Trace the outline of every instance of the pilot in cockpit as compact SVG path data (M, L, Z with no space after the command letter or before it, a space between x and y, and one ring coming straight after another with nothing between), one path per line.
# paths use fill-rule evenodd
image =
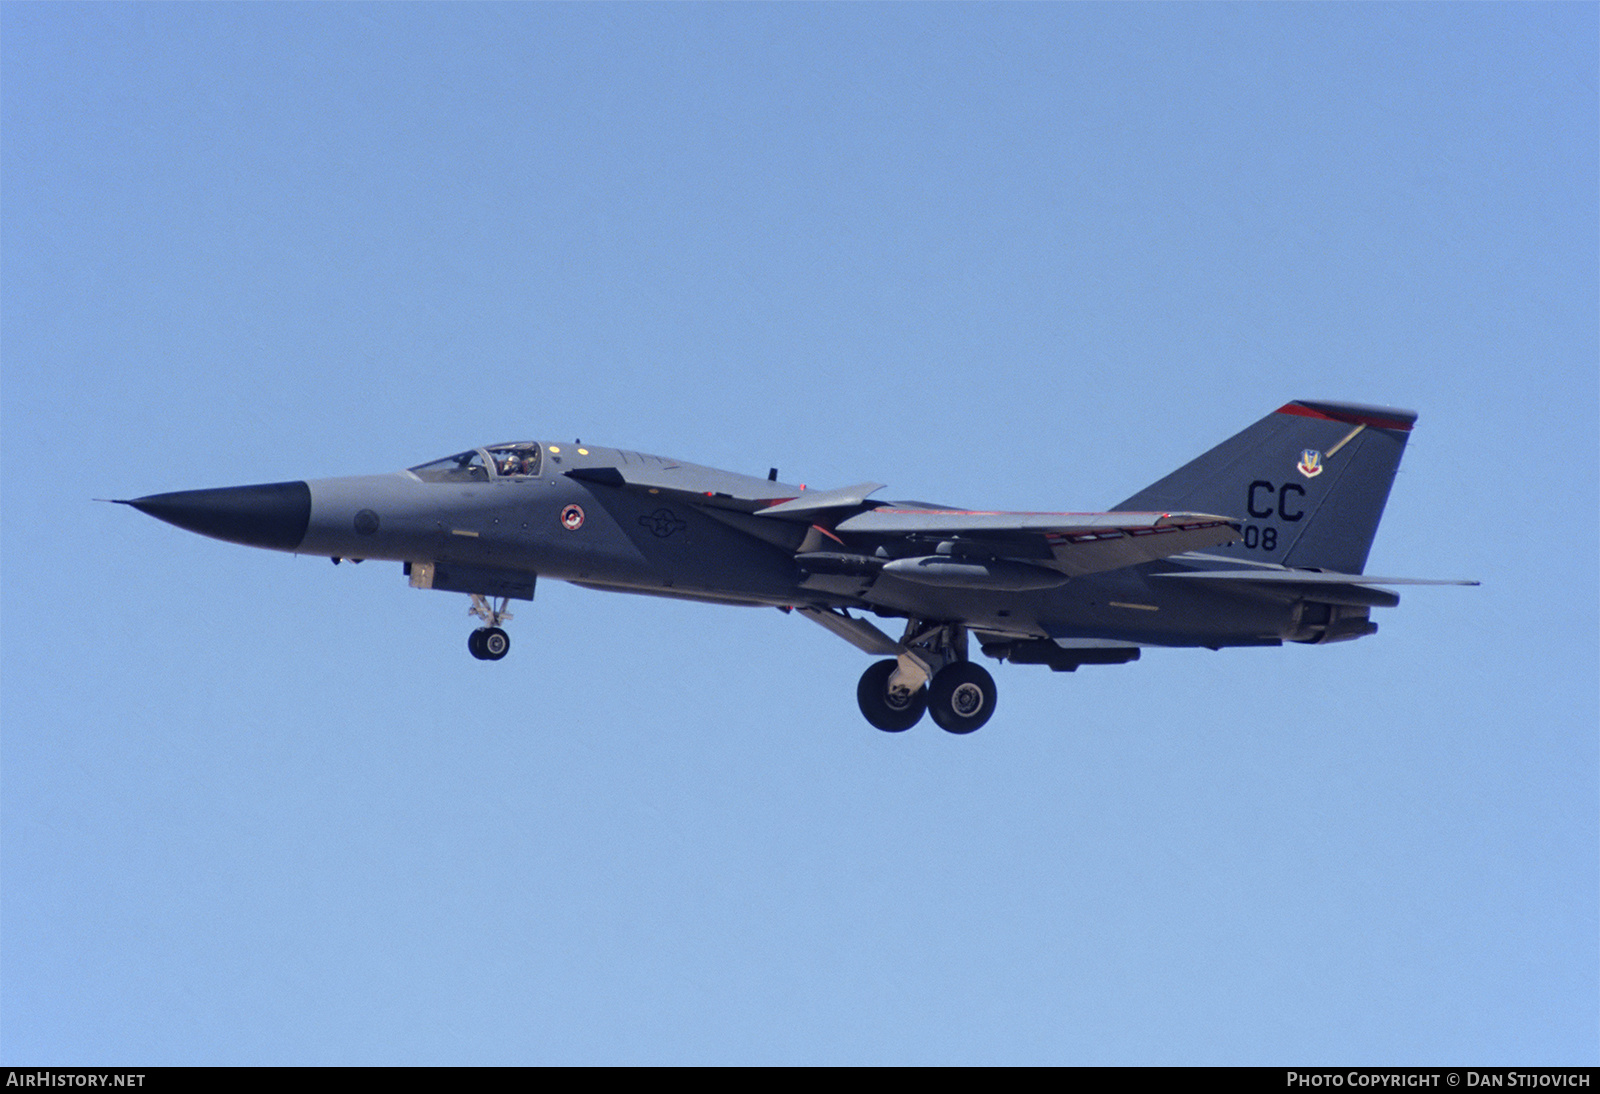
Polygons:
M519 444L515 445L497 446L488 450L496 475L503 478L525 478L538 475L540 467L540 450L537 444Z

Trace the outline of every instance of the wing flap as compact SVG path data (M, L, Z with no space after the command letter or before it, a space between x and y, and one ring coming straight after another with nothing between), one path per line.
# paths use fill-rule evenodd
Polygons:
M863 512L840 522L834 530L841 535L967 539L985 544L1001 556L1051 559L1047 564L1070 577L1108 571L1227 543L1238 537L1238 523L1226 517L1191 513L1016 513L884 508Z

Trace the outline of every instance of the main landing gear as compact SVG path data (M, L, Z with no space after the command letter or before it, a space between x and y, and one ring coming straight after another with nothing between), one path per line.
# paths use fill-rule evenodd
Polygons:
M913 620L901 644L908 650L896 659L877 662L863 673L857 688L858 703L866 721L885 732L901 732L916 724L926 710L937 725L954 734L967 734L983 726L993 714L998 693L992 677L983 667L966 660L966 629L957 625L939 625L924 629Z
M506 656L510 647L510 637L500 624L513 618L507 610L508 598L500 597L498 607L493 606L491 599L479 594L471 594L472 606L468 613L481 619L487 624L475 630L469 635L468 647L473 656L481 660L498 661Z
M903 682L890 683L900 664L895 660L884 660L873 665L862 675L857 690L858 704L867 721L875 727L886 732L899 732L909 729L920 720L927 708L927 687L919 685L913 690Z
M957 734L970 733L984 725L993 713L998 690L990 674L980 665L970 662L957 662L948 665L934 676L928 688L928 709L935 722L946 731Z

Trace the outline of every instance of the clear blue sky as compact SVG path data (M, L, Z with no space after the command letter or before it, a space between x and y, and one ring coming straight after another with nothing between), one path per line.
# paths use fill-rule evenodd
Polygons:
M3 660L0 671L0 1062L28 1064L714 1062L1580 1063L1600 1059L1600 688L1597 556L1597 6L1561 5L6 5L0 8L0 364L3 368ZM1374 638L1327 648L1149 652L1139 664L1062 674L1003 665L997 717L976 736L875 733L854 708L863 654L794 616L595 594L550 582L517 611L507 662L470 659L465 597L409 590L395 564L340 566L206 540L91 498L389 470L497 439L581 437L826 488L875 478L893 495L1014 509L1103 509L1294 396L1396 404L1422 413L1368 567L1375 573L1482 579L1481 589L1411 588Z

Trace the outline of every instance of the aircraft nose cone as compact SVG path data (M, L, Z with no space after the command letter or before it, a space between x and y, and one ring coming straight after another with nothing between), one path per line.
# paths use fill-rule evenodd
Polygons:
M310 518L311 494L306 481L162 493L123 502L146 514L189 531L232 542L259 547L294 551L305 537Z

